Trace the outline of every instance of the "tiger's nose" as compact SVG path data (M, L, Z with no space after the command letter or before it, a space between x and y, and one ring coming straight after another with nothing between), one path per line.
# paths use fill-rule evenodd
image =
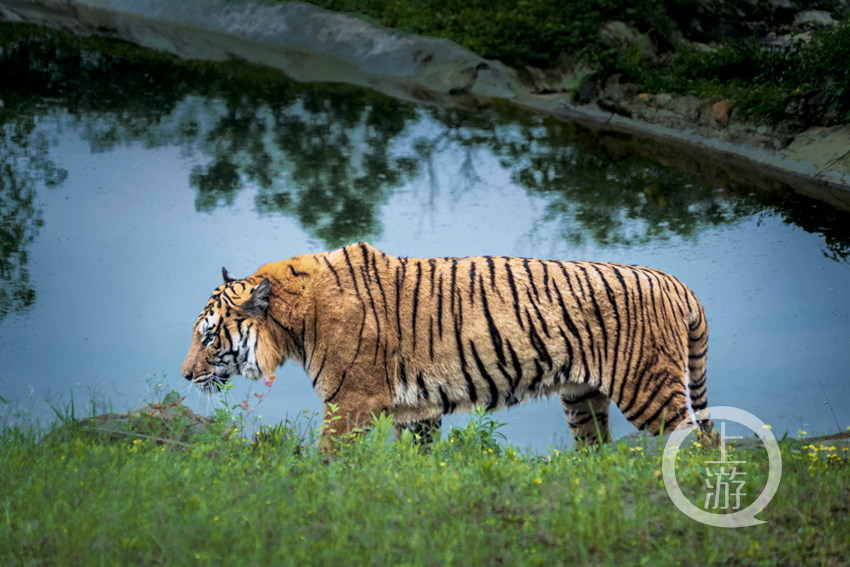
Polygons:
M190 380L192 380L193 376L193 373L190 371L185 371L187 372L183 372L182 375L185 379Z

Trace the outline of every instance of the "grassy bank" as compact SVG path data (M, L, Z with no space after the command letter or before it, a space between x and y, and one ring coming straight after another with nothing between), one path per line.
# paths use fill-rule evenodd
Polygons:
M683 0L587 0L564 2L541 0L494 0L489 2L445 0L307 0L323 8L361 15L382 25L407 32L453 40L485 58L499 60L520 70L527 65L544 69L557 66L565 56L584 62L599 74L600 82L614 73L625 73L632 82L642 84L649 93L693 94L702 97L718 95L734 100L740 114L779 125L784 120L796 120L802 126L850 122L850 25L845 24L816 33L812 42L799 41L779 48L762 45L757 34L712 42L710 46L692 44L684 39L679 27L686 26L690 14L697 15L694 2ZM597 40L601 25L612 20L624 21L652 40L660 52L657 58L647 58L639 49L606 47ZM822 109L815 115L796 116L786 108L808 93Z
M163 442L152 438L173 434L155 424L110 442L78 427L66 427L39 444L31 434L5 428L0 443L0 504L0 556L7 565L165 564L170 565L451 565L503 564L518 565L604 564L697 565L832 565L846 563L850 542L850 464L847 451L826 450L786 439L780 442L785 465L777 495L759 517L769 523L741 529L712 528L693 521L673 507L662 484L660 457L646 456L647 449L618 444L596 452L552 451L545 457L525 455L494 442L498 426L487 416L479 416L465 429L455 429L426 455L409 438L389 442L390 423L382 421L369 435L343 448L333 460L317 452L310 439L314 434L291 424L266 430L252 443L214 427L201 437ZM705 496L704 460L718 460L719 455L695 449L681 454L676 473L682 490L700 505ZM759 494L767 478L767 452L739 450L732 455L746 462L745 507Z

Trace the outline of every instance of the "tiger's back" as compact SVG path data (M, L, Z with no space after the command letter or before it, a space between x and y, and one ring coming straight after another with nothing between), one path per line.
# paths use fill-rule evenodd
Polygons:
M634 425L656 434L662 427L669 430L688 417L686 379L690 374L690 396L694 410L706 408L705 370L707 327L703 308L689 288L668 274L648 268L600 263L496 257L405 259L389 256L362 242L336 251L269 264L247 280L256 285L267 278L271 281L267 322L275 345L257 345L280 353L277 359L294 358L303 365L320 397L347 418L343 430L367 424L370 414L391 411L399 424L436 421L442 415L482 405L491 408L505 407L536 398L559 394L574 436L594 443L599 433L608 438L607 417L611 399ZM699 424L708 431L713 425L706 418Z

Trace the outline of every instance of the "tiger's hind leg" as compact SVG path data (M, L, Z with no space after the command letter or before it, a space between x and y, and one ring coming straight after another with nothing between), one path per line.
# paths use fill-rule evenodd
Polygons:
M569 392L562 394L561 399L562 405L574 439L578 443L583 443L589 446L611 441L608 421L610 405L610 397L591 387L584 387L574 386Z
M438 417L431 419L425 419L407 424L395 424L395 431L396 439L400 438L405 429L413 434L415 444L423 448L426 452L429 451L441 427L442 417Z
M648 375L642 389L630 395L625 395L621 403L626 407L620 407L624 415L635 427L641 430L647 430L654 435L672 432L682 421L692 422L688 412L687 397L684 373L665 371L661 371ZM622 403L630 399L628 404Z

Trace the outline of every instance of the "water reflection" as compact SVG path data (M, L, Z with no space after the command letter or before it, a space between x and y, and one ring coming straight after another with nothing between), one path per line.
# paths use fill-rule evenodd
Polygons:
M51 162L44 134L33 134L35 123L59 109L69 114L93 152L107 152L133 141L147 146L178 145L208 158L190 172L190 185L196 190L195 208L203 213L230 206L245 187L256 189L255 207L261 213L294 216L305 231L330 249L356 240L373 238L381 233L381 208L399 187L418 177L429 181L428 207L439 188L434 170L435 157L446 152L460 156L461 165L450 186L461 193L482 183L473 156L483 148L498 157L514 183L546 201L546 212L538 223L554 227L561 238L575 245L589 240L601 245L634 245L675 236L690 239L706 228L729 224L758 212L781 215L788 221L824 235L825 255L844 262L850 255L848 215L789 195L751 195L747 188L719 191L692 175L637 157L613 159L601 151L591 151L581 131L568 124L498 106L483 108L476 112L418 107L359 89L341 86L297 84L273 71L237 63L219 64L181 61L124 44L95 39L82 41L24 26L2 24L0 31L5 47L0 55L0 88L2 135L0 186L2 233L0 317L33 304L35 291L28 285L27 248L38 233L37 187L60 184L66 174Z
M692 237L705 228L731 223L762 208L755 200L740 194L721 194L692 175L669 168L644 158L628 157L615 160L598 151L588 151L573 126L535 116L527 115L511 119L516 128L504 128L496 116L490 128L478 126L475 133L456 136L457 141L467 146L485 146L502 158L502 164L511 171L512 180L532 193L544 197L548 202L545 220L556 224L562 238L573 244L580 244L590 239L601 245L635 245L672 236ZM463 114L450 110L435 110L431 114L443 124L463 123Z
M0 120L0 322L11 312L24 310L32 305L35 300L35 292L29 280L27 248L37 235L42 224L41 214L36 202L36 187L40 185L51 187L60 184L68 173L55 165L48 157L49 140L42 134L34 135L35 120L31 115L18 117L14 120Z

